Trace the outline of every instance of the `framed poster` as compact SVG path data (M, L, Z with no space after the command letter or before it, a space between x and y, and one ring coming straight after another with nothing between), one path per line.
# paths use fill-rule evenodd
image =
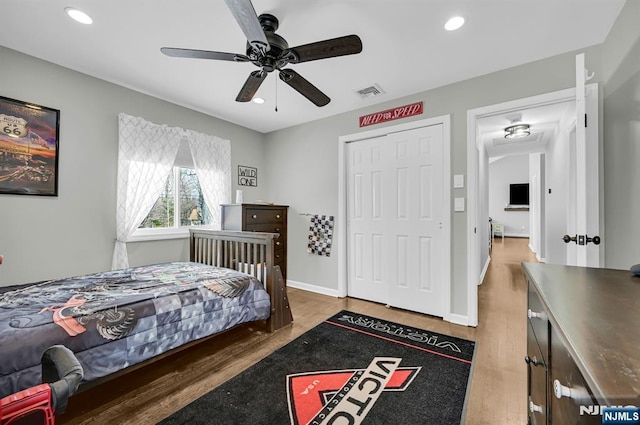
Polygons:
M50 108L0 96L0 194L15 194L57 196L58 192L59 117L61 111Z

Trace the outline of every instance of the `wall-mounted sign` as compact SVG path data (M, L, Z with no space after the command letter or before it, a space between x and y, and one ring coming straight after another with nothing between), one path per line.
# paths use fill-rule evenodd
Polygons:
M257 187L257 168L238 165L238 185L243 186L250 186Z
M421 114L423 113L423 102L421 101L415 103L394 108L362 116L359 119L359 126L362 127L381 123L389 121Z

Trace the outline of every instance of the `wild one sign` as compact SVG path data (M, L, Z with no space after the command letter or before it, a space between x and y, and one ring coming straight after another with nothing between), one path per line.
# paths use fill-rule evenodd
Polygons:
M250 186L257 187L257 168L238 165L238 185L243 186Z

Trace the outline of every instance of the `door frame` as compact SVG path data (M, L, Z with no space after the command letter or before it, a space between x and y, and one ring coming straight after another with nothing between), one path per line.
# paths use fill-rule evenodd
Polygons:
M467 203L468 207L467 214L467 318L469 326L478 326L478 287L482 282L486 266L481 271L480 262L481 243L485 243L478 237L481 233L475 233L474 230L485 224L480 224L479 195L480 186L479 177L479 151L482 147L477 121L483 118L506 113L515 110L527 109L560 103L576 101L576 87L505 102L473 109L467 111L467 168L468 184ZM587 90L599 90L596 83L586 85Z
M424 119L341 136L338 139L338 210L336 224L336 235L338 258L338 297L347 297L348 276L347 225L346 154L346 144L357 141L418 128L442 124L443 128L443 181L447 186L443 192L443 205L444 253L443 264L444 276L449 279L444 283L443 298L448 305L444 310L443 319L451 322L451 289L452 281L451 258L451 177L450 173L451 167L450 153L451 149L451 137L450 114Z

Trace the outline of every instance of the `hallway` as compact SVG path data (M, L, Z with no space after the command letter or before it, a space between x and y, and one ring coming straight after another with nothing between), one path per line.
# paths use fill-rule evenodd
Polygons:
M467 425L490 425L526 424L526 366L524 360L526 353L526 283L520 262L537 262L534 254L529 250L527 238L508 238L494 238L490 264L483 282L478 291L479 313L479 324L476 330L477 351L476 356L476 368L472 382L467 414Z

